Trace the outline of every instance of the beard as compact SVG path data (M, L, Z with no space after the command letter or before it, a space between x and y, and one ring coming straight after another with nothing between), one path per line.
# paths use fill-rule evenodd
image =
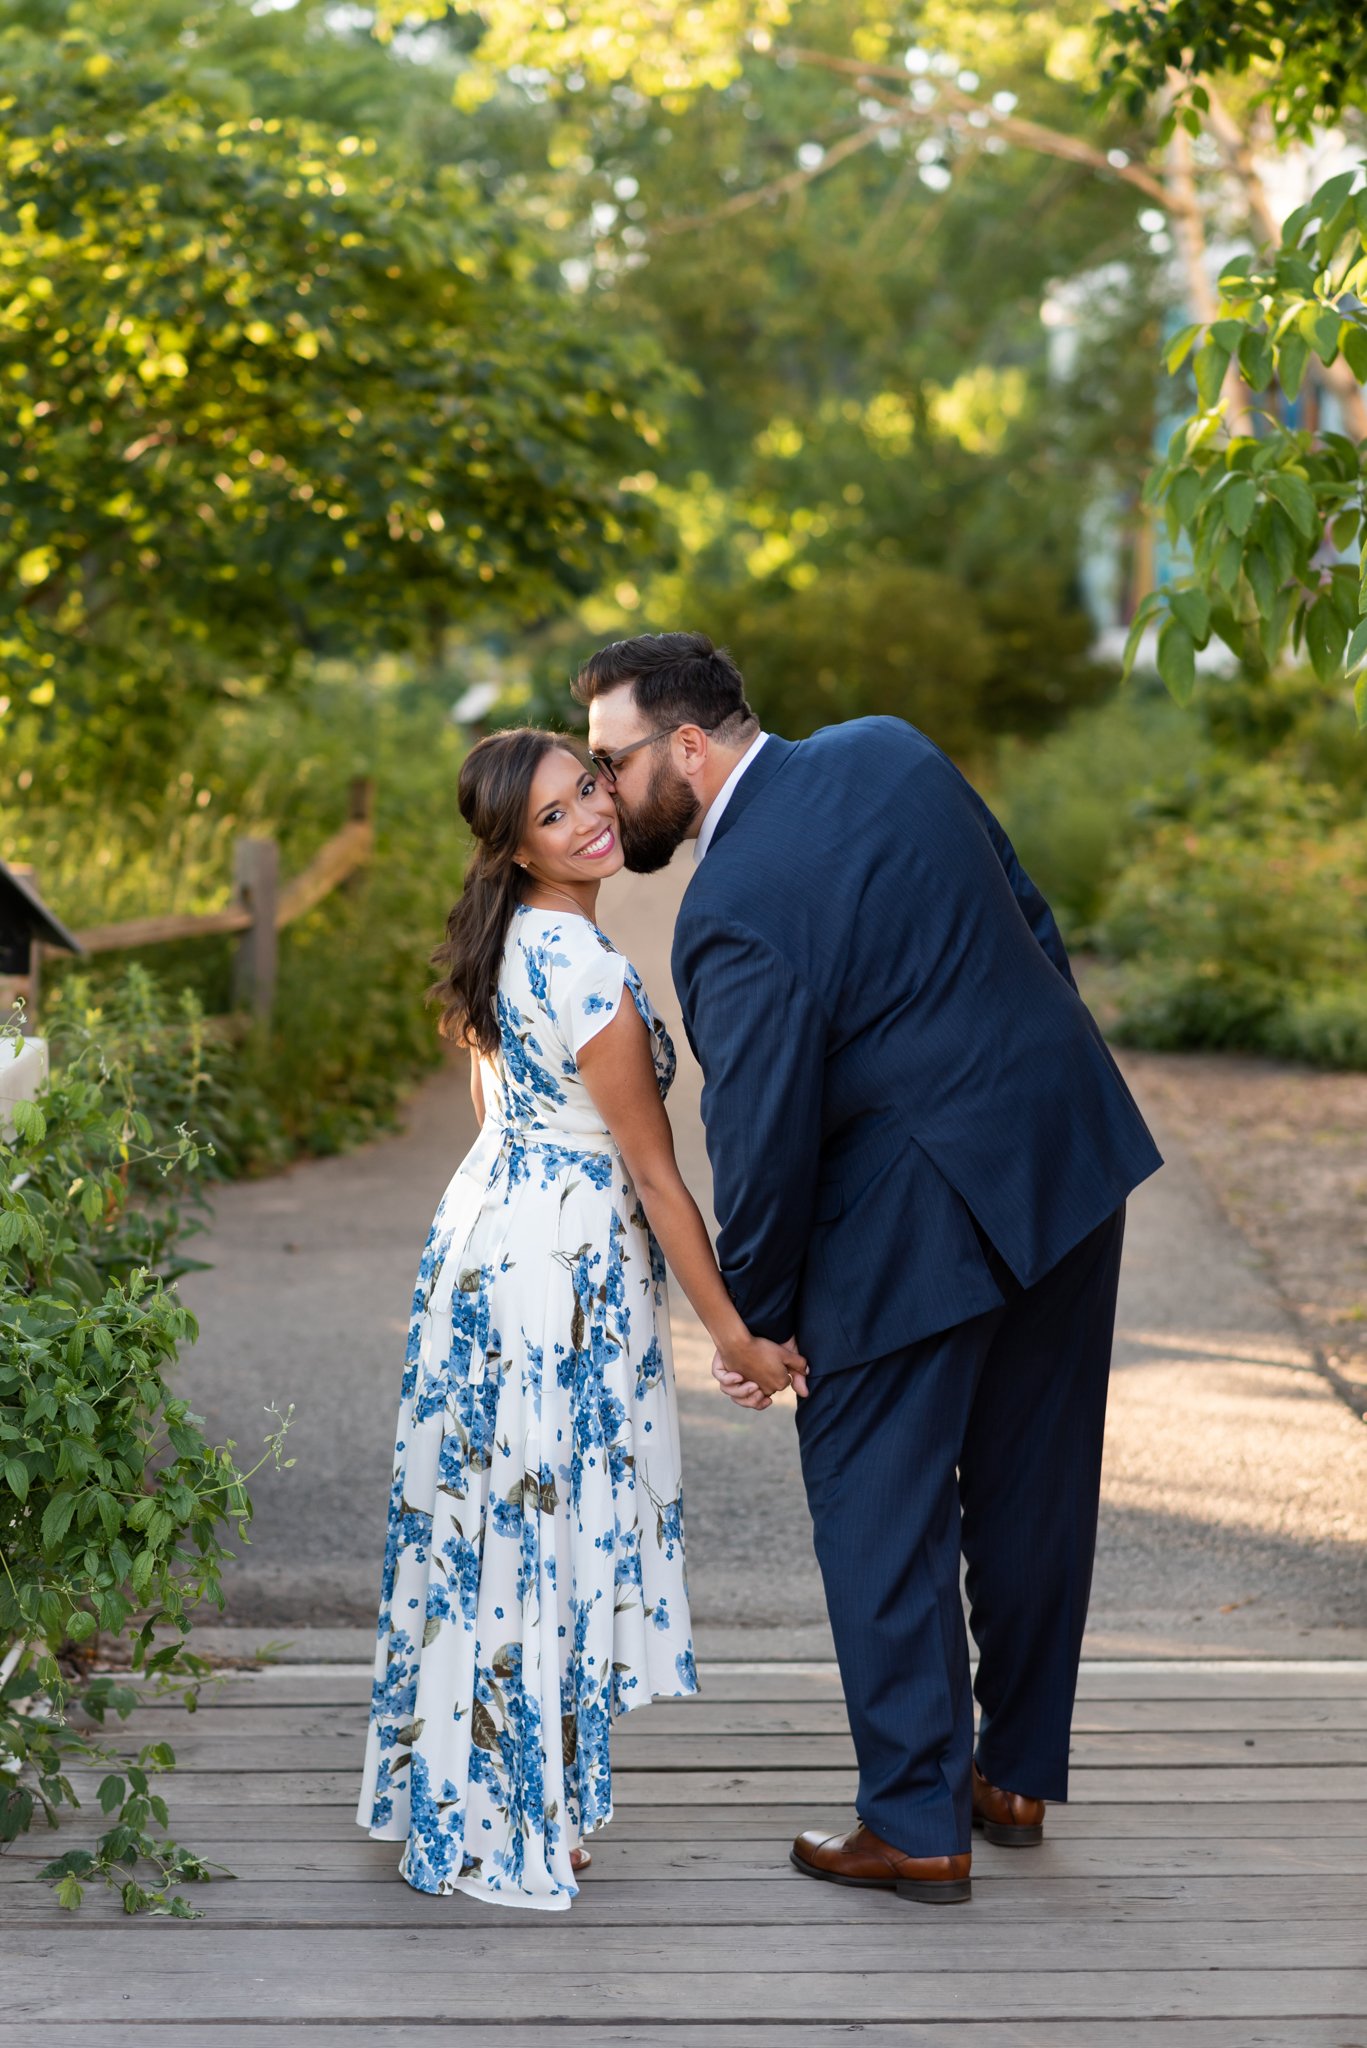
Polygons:
M630 809L618 799L618 828L625 866L629 871L646 874L665 868L699 814L700 807L687 781L666 760L654 768L643 799Z

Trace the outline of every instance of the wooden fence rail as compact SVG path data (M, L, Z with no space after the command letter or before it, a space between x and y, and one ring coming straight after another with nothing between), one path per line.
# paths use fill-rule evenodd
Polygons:
M234 959L232 989L234 1007L268 1020L273 1004L280 931L312 909L372 858L374 839L372 782L364 777L351 783L348 820L300 873L281 884L278 878L278 846L273 838L243 837L235 845L232 901L220 911L147 916L83 930L75 934L85 954L127 951L163 943L227 935L241 935Z

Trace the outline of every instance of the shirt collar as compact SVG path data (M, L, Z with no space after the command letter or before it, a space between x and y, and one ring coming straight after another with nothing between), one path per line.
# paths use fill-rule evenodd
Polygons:
M694 846L694 864L700 863L705 856L723 812L742 776L754 761L769 735L761 729L735 765L705 813Z

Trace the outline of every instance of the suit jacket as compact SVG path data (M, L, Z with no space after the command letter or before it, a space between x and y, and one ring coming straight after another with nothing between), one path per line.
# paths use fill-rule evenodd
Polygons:
M1023 1285L1038 1280L1162 1163L1151 1136L1074 982L1056 922L989 809L940 749L899 719L875 716L824 730L797 744L770 736L737 785L680 906L671 961L686 1030L704 1075L703 1111L713 1175L720 1265L740 1311L753 1331L780 1341L795 1332L818 1370L869 1361L1001 1303L979 1230Z

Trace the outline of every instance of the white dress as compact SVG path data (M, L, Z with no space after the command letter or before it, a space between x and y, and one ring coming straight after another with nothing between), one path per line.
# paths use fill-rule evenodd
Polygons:
M500 1048L481 1063L486 1122L443 1197L421 1259L402 1384L370 1720L357 1822L377 1838L403 1842L402 1876L427 1893L461 1891L503 1904L564 1910L576 1893L569 1850L611 1817L610 1723L654 1696L680 1697L697 1691L685 1576L680 1461L664 1266L629 1177L578 1073L577 1054L629 999L647 1024L662 1095L674 1076L674 1051L631 966L587 919L523 907L513 916L499 981Z

